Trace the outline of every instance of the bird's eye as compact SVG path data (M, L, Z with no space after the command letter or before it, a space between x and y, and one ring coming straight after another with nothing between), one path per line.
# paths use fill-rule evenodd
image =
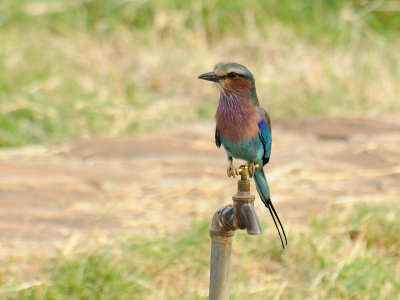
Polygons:
M233 73L229 73L227 77L231 79L236 77L237 75L237 73L231 72Z

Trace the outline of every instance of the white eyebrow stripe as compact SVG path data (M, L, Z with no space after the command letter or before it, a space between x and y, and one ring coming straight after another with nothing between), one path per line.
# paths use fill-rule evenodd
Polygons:
M242 75L244 75L245 71L243 69L239 68L230 68L228 69L226 74L232 73L232 72Z
M232 67L227 69L221 68L218 65L213 72L218 76L224 76L228 74L233 72L238 74L243 75L245 74L245 70L241 69L243 68L238 68Z

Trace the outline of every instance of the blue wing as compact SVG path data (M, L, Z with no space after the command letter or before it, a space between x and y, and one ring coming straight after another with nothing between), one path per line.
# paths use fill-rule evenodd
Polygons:
M258 123L260 140L261 139L262 140L264 148L263 162L263 166L269 162L271 151L271 146L272 142L270 126L267 123L265 114L267 113L261 108L259 108L259 110L262 120Z

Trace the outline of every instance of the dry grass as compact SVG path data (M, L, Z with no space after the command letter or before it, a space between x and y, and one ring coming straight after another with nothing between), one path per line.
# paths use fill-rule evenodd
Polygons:
M298 1L277 3L250 1L247 8L235 1L225 7L210 1L179 1L168 4L160 4L155 1L100 1L96 2L74 1L32 1L16 2L9 0L0 3L0 10L4 18L0 37L1 95L0 108L1 113L0 145L6 146L59 141L63 139L96 135L109 135L113 136L142 133L185 122L191 122L200 118L212 118L218 96L208 83L197 81L197 75L210 70L217 61L234 61L244 64L255 74L260 101L272 114L273 118L315 114L374 114L399 110L399 42L396 29L397 8L383 2L365 3L340 3L331 7L323 0L318 7Z
M290 244L288 250L282 251L279 246L279 241L271 242L265 239L266 235L255 237L249 236L244 232L237 232L233 246L231 299L397 299L400 295L399 263L398 259L400 247L397 236L397 222L400 210L397 204L380 202L379 206L361 205L338 209L333 206L329 217L311 218L307 228L290 228ZM69 245L50 263L48 268L36 280L29 280L24 283L14 275L2 270L2 287L0 291L0 299L207 299L208 291L209 256L203 254L209 251L208 224L195 224L190 230L175 237L163 234L153 238L134 237L115 240L93 239L94 246L83 251L74 248L75 243L72 239ZM273 234L267 230L267 235Z

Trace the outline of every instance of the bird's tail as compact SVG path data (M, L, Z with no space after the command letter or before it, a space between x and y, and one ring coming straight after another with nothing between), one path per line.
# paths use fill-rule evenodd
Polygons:
M287 246L287 240L285 232L277 213L276 212L270 198L270 190L262 167L261 164L259 169L255 171L254 179L258 193L259 193L261 199L265 205L268 209L272 217L276 227L282 243L283 248L285 248L281 232L282 231ZM278 222L281 229L282 230L279 229L278 224Z

